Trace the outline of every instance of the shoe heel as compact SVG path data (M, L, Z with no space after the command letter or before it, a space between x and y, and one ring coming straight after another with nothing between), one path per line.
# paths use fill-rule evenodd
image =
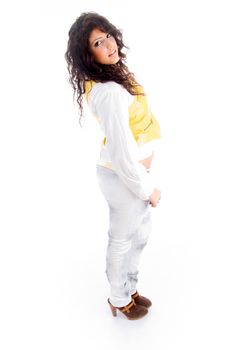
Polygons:
M109 305L113 316L116 317L117 315L117 308L112 305L108 299L108 301Z

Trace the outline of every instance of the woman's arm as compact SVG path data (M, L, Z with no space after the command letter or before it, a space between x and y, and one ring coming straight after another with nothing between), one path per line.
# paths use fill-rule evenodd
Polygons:
M139 197L144 200L149 200L154 190L154 185L150 174L148 174L145 167L137 160L138 147L131 130L129 126L128 103L128 98L126 92L123 87L116 83L111 82L111 83L102 84L100 89L93 93L90 103L91 103L91 107L100 120L101 127L105 134L107 140L107 144L113 166L118 175L131 191L135 193Z

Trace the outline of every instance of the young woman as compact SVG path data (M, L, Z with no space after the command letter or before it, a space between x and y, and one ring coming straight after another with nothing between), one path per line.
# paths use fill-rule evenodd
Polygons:
M119 309L129 320L141 318L146 315L152 303L149 299L139 294L136 288L138 279L138 269L140 255L147 242L151 229L150 207L156 207L160 199L160 191L155 188L149 171L153 157L155 140L160 137L160 128L158 123L148 107L146 97L142 87L137 82L134 76L128 69L125 63L126 56L123 52L124 45L121 32L104 17L96 13L88 12L80 15L70 28L67 50L65 56L68 66L70 82L76 95L81 117L83 111L82 98L84 95L105 136L103 141L97 166L97 177L100 188L109 206L109 217L108 244L106 258L106 272L110 287L110 294L108 302L114 317Z

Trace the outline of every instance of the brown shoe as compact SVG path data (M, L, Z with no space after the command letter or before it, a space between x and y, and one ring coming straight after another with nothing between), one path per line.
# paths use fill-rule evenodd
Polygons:
M136 291L137 292L132 295L131 296L133 300L134 300L137 305L140 305L145 307L148 308L152 305L152 302L147 298L143 296L140 296L138 292Z
M136 320L141 318L147 314L148 312L147 308L143 307L145 306L137 305L133 299L128 305L121 307L116 307L112 305L108 298L108 302L110 306L113 316L117 316L117 310L118 310L124 314L129 320Z

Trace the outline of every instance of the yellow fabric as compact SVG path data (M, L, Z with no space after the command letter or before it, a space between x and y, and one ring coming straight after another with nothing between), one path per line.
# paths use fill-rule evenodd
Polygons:
M138 94L134 96L134 100L130 105L128 109L129 115L129 125L136 141L140 145L161 137L160 127L158 122L148 107L147 99L145 95L140 95ZM88 104L89 102L89 95L91 90L95 83L94 81L85 81L85 93ZM144 93L143 89L140 85L136 87L136 92L140 93ZM104 139L104 145L106 142L106 136Z

